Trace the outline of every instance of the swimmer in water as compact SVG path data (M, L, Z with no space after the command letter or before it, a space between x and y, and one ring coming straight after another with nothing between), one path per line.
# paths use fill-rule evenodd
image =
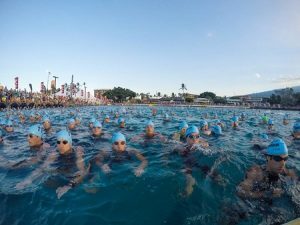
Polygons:
M221 126L217 125L215 125L212 127L211 134L214 136L219 136L223 134Z
M89 126L92 130L94 122L97 121L95 117L94 117L90 119L89 122Z
M7 120L4 126L5 131L9 133L12 133L14 130L13 124L11 120Z
M272 119L269 119L268 122L268 132L270 132L274 131L274 124Z
M238 125L239 120L238 116L234 116L232 119L232 126L234 129L238 128L239 124Z
M51 152L47 158L41 166L34 171L23 181L17 184L16 187L17 190L23 189L28 186L34 181L43 175L44 171L52 164L56 165L55 169L57 174L65 175L64 184L56 189L57 198L59 199L66 193L71 189L75 187L80 184L90 168L85 168L83 157L83 147L73 147L71 135L67 130L63 130L57 133L57 148L58 152Z
M74 119L72 118L68 120L68 129L70 130L74 130L76 127L76 123Z
M137 150L128 148L127 145L125 136L122 133L118 132L114 133L111 140L112 144L112 150L110 151L100 151L100 153L96 156L94 160L96 165L100 168L101 168L104 173L109 173L111 172L111 168L114 164L119 163L123 163L127 161L132 161L133 157L137 158L141 163L138 167L134 169L134 173L137 177L141 176L144 172L144 171L148 164L148 162L144 156L140 153Z
M279 177L286 177L293 180L297 180L298 178L295 172L286 168L286 162L288 159L288 149L284 141L279 138L275 138L268 147L266 153L266 158L267 160L266 165L261 166L257 165L252 166L247 172L245 180L240 183L237 188L237 193L240 197L245 198L261 199L262 198L270 199L271 198L279 197L285 192L282 185L283 180Z
M117 122L117 123L120 129L121 128L125 128L126 122L125 124L125 119L121 117L120 117Z
M289 119L288 114L285 114L283 118L283 125L288 125L289 123Z
M295 139L299 140L300 138L300 121L297 122L296 121L293 127L292 135L294 138Z
M143 141L150 140L157 140L162 142L166 142L167 140L163 135L155 131L154 123L150 120L149 120L146 125L145 133L144 133L140 135L135 136L130 140L134 142L141 140L145 140Z
M196 182L195 178L192 176L192 172L194 167L201 167L193 156L193 153L197 151L200 144L203 147L208 147L208 143L203 140L200 141L200 137L198 128L195 126L191 126L187 128L186 133L186 144L177 146L175 147L174 152L179 154L179 155L185 159L184 161L185 167L182 171L184 172L186 180L186 183L184 196L188 196L192 194L194 186Z
M51 122L49 117L48 116L44 116L43 119L43 126L45 131L50 131L51 127Z
M110 123L110 118L107 114L104 119L103 123Z
M172 139L176 141L185 142L186 140L186 135L185 137L186 131L186 130L188 127L188 125L186 121L182 121L180 124L179 128L179 132L174 133Z
M209 136L210 134L211 136L211 130L209 130L208 122L205 120L200 120L200 125L199 130L204 134Z

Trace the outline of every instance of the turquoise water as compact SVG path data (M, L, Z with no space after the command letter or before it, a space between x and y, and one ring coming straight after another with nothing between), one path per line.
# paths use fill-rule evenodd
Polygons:
M54 175L50 168L28 188L20 191L15 189L15 185L31 173L40 164L20 169L8 169L4 166L7 160L17 162L26 159L33 154L27 143L27 130L31 123L19 124L16 110L10 117L14 122L15 132L6 134L4 144L0 144L0 224L137 224L274 224L288 221L300 216L300 184L291 184L286 187L287 194L271 203L260 201L245 201L238 198L236 194L236 187L244 178L245 171L253 164L264 164L265 159L262 153L252 149L253 144L261 142L259 135L266 132L266 126L259 125L259 118L266 112L275 124L275 134L269 135L270 139L277 137L283 138L288 145L290 157L287 163L287 168L293 168L300 176L300 141L293 141L290 136L294 121L300 118L299 112L276 111L263 111L243 109L190 108L184 107L173 108L161 107L155 117L151 115L151 107L85 107L79 108L38 110L42 115L46 113L51 117L53 131L46 134L46 142L50 144L54 150L56 143L55 132L65 127L66 119L71 118L70 111L81 117L81 125L72 131L73 145L83 147L85 152L84 159L87 164L102 148L110 148L111 144L104 140L94 140L91 136L88 123L92 115L102 121L106 113L113 117L115 112L119 112L126 120L126 128L121 130L126 136L129 146L137 149L146 157L149 163L142 177L134 177L133 169L138 165L137 161L114 165L111 174L103 174L100 169L95 171L100 177L91 183L86 180L79 186L66 193L61 199L57 199L55 191L58 184L48 181ZM212 180L201 171L196 169L192 172L197 184L191 196L186 198L181 195L185 187L185 178L181 170L183 166L182 158L169 154L176 145L172 142L165 144L157 142L131 142L130 138L144 132L146 122L150 117L155 125L156 130L170 139L173 133L177 131L181 120L185 120L191 125L199 125L199 121L206 112L209 116L208 121L213 124L213 116L216 112L219 118L228 126L221 137L207 137L202 135L210 144L210 148L195 155L200 164L215 168L224 180L220 184ZM233 130L230 126L230 118L235 114L240 115L243 111L246 115L246 120L241 122L239 130ZM103 127L108 134L121 129L112 123ZM286 126L282 125L282 120L285 113L289 114L290 123ZM168 113L171 118L170 122L163 122L164 113ZM23 111L27 116L33 111ZM8 112L1 112L2 119ZM87 193L92 189L97 191L94 193Z

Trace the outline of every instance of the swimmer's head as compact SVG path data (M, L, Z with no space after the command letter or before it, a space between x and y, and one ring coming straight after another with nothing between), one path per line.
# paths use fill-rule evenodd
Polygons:
M194 126L189 126L186 131L186 136L187 144L190 145L196 144L199 143L199 137L200 139L199 132L199 131L197 127L193 125Z
M43 133L42 129L40 125L36 124L36 125L31 126L28 131L28 142L30 147L36 147L42 145L43 141Z
M5 128L6 132L13 132L14 128L13 130L13 124L11 120L7 120L5 124Z
M72 138L70 133L66 130L61 130L61 131L57 133L57 145L58 149L61 154L64 154L68 152L72 149Z
M107 114L104 119L104 121L105 123L109 123L110 122L110 118Z
M121 117L118 119L118 124L120 128L124 128L125 126L125 119Z
M182 121L180 124L179 128L180 132L180 135L185 137L185 133L187 128L188 128L188 125L186 121Z
M75 128L76 127L76 123L74 119L72 118L68 120L68 128L71 130Z
M271 124L271 126L275 124L274 123L272 119L269 119L268 122L269 127Z
M205 120L200 120L200 129L203 130L208 130L208 122Z
M51 127L51 125L49 117L45 116L43 118L43 126L45 130L49 130Z
M150 135L154 134L154 124L150 119L146 124L146 135Z
M92 126L93 126L92 131L93 135L97 136L101 135L102 128L102 124L98 121L95 121Z
M118 132L116 133L114 133L111 140L112 142L112 146L113 150L120 151L124 151L126 147L126 139L124 135L122 133Z
M93 124L96 120L95 116L94 118L93 116L89 121L89 127L92 128L93 128Z
M232 127L235 127L233 128L238 127L238 123L239 119L238 116L234 116L232 119Z
M217 125L213 126L211 132L213 133L211 134L218 135L222 135L222 130L221 126Z
M296 122L293 127L293 133L292 131L294 138L299 139L300 139L300 122Z
M277 173L281 173L284 169L286 160L288 159L288 149L285 143L282 139L278 138L275 138L268 147L266 151L267 159L267 168L270 172Z

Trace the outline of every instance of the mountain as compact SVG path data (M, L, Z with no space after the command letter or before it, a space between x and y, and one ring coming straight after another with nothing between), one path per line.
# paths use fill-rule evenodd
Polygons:
M284 88L282 89L276 89L274 90L261 92L249 94L249 96L254 97L258 97L267 98L271 96L272 94L276 94L275 91L279 91L284 89ZM289 87L293 89L295 93L300 92L300 86L296 86L292 87Z

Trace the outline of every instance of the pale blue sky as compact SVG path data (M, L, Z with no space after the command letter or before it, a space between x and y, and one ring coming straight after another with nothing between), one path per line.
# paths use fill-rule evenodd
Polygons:
M70 81L71 74L75 75L75 80L81 83L86 82L89 89L100 88L111 88L118 86L129 88L137 92L147 92L154 93L159 90L162 94L178 93L182 82L186 84L189 92L198 94L204 91L212 91L221 96L243 94L287 86L300 85L300 0L251 0L247 1L235 0L218 1L214 0L104 0L70 1L56 0L47 1L39 0L0 0L0 83L13 87L16 74L20 77L20 88L28 88L28 84L32 82L34 90L39 90L41 80L47 82L47 70L59 77L58 84Z

